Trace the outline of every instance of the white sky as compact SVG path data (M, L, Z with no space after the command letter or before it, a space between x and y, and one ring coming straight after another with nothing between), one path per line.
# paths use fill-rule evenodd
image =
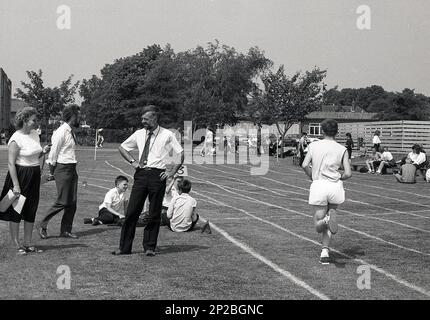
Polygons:
M405 86L430 96L430 1L426 0L216 0L40 0L0 0L0 64L14 83L14 90L21 80L28 80L24 71L43 69L46 85L57 85L71 73L77 81L97 74L104 65L120 57L135 54L148 45L156 43L163 46L169 42L176 52L194 48L216 39L243 52L252 46L258 46L277 66L284 64L288 73L318 66L328 70L326 81L330 87L337 84L341 87L364 87L377 84L390 91L401 91ZM371 9L371 30L357 30L357 6L367 4ZM56 25L58 5L67 5L71 7L71 30L59 30Z

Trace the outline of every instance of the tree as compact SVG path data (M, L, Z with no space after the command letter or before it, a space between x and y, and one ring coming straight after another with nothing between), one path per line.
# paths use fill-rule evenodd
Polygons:
M283 139L286 133L294 123L298 123L304 120L306 115L321 108L323 94L325 86L322 82L326 75L326 71L316 68L311 71L307 71L303 74L297 71L291 78L286 76L282 65L275 73L271 72L268 75L263 77L264 91L263 98L259 99L260 108L264 121L268 124L276 124L278 130ZM281 128L280 124L284 125Z
M246 110L249 99L249 94L257 88L255 79L272 65L271 61L265 57L263 52L255 47L249 49L247 54L239 53L232 47L221 45L216 40L215 43L209 43L206 49L200 46L193 50L178 55L178 60L181 67L179 71L182 75L181 78L184 83L182 116L183 120L192 120L196 128L208 126L212 127L236 124L241 114Z
M74 103L76 91L79 85L79 81L73 84L72 81L74 75L70 75L68 79L62 82L59 87L45 87L42 80L43 73L41 69L37 72L31 71L26 71L31 82L27 83L22 81L21 84L23 86L24 90L18 88L15 95L18 99L22 99L30 106L36 109L45 126L46 141L48 141L48 128L49 120L59 115L62 109L67 105Z
M153 45L144 49L140 52L131 56L115 60L114 63L105 65L101 71L101 78L94 76L88 80L84 80L80 88L80 94L83 98L83 110L86 115L90 115L88 119L90 125L96 128L102 127L117 128L136 127L140 125L140 108L146 104L147 100L141 98L145 93L141 89L144 85L146 75L163 50L159 45Z
M416 94L413 90L406 88L400 93L390 93L387 98L377 100L371 103L370 107L370 111L379 113L378 114L379 119L384 121L395 120L418 120L425 121L430 120L430 103L429 98L421 94Z

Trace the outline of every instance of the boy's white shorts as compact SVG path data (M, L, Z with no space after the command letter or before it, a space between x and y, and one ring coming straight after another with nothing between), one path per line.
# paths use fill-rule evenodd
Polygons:
M309 205L315 205L324 206L330 204L342 204L345 200L345 192L343 187L343 183L341 180L334 182L327 180L316 180L311 183L309 198Z

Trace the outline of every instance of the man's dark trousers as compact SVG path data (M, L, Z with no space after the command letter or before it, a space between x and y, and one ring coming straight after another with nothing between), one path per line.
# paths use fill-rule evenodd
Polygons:
M144 250L155 250L157 243L158 235L160 226L162 203L164 197L166 186L166 180L161 180L160 174L166 170L150 168L138 168L135 173L134 178L134 182L131 193L127 211L121 232L120 247L120 252L127 254L131 253L137 223L147 197L149 197L149 209L148 222L144 230L143 244Z
M57 190L57 199L54 205L50 209L41 223L41 228L46 228L50 219L64 209L64 213L62 218L60 233L71 232L74 218L77 206L77 196L78 176L76 170L76 164L65 164L57 163L54 174Z

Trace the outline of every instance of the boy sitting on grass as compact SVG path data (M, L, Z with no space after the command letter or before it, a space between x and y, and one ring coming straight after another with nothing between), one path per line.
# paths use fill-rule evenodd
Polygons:
M169 229L175 232L188 232L193 230L199 219L199 216L196 212L196 207L197 203L195 199L189 195L191 188L191 183L188 179L183 179L177 182L178 194L172 200L169 206L167 211L168 225ZM208 220L202 227L202 234L209 226Z
M126 212L127 201L125 197L125 193L128 187L128 179L124 176L118 176L115 180L115 188L111 189L106 193L105 198L103 202L99 207L99 213L98 217L92 218L84 218L84 224L100 225L103 224L120 224L122 219L126 218L124 214L120 213L120 211Z

